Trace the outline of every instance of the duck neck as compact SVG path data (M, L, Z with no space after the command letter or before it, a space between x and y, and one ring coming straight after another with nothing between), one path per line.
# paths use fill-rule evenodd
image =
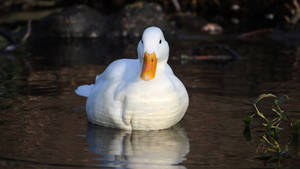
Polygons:
M160 73L159 72L164 70L167 64L167 61L165 60L162 61L157 63L157 68L156 72L157 70L156 74Z

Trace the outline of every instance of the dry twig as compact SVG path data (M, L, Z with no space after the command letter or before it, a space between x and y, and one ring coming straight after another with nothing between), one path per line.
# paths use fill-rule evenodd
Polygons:
M29 37L31 33L31 22L33 21L29 20L28 21L27 28L27 32L26 33L22 39L21 41L22 43L26 42L26 41Z
M291 18L287 16L285 16L285 18L288 23L295 24L299 21L300 17L300 4L299 6L298 0L293 0L293 7L289 6L291 5L285 4L285 7L289 9L290 13L293 15Z
M179 0L172 0L173 5L174 5L177 12L181 12L181 7L178 1Z

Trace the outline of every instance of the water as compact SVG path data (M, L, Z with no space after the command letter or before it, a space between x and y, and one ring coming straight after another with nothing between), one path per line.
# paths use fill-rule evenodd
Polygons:
M8 81L7 84L14 86L14 97L6 98L1 100L0 122L0 168L146 168L184 168L192 169L205 168L273 168L277 163L267 164L256 157L260 156L255 152L257 140L247 141L243 136L243 118L251 113L253 99L262 93L272 92L277 95L287 94L290 98L285 107L290 117L296 119L300 119L300 88L299 49L295 46L287 45L265 41L248 42L240 41L221 41L217 44L225 44L240 55L240 59L226 64L217 62L210 63L194 60L188 60L183 62L180 58L181 54L189 54L191 48L211 42L204 42L195 40L187 41L170 41L171 55L169 62L175 73L185 85L190 97L190 105L184 118L179 124L168 130L156 131L122 131L88 124L85 114L85 99L75 95L74 90L79 85L93 82L97 74L101 73L111 61L121 57L136 58L136 41L108 42L96 41L76 42L66 42L48 41L44 43L40 42L34 45L32 54L28 60L31 73L17 81ZM291 154L293 158L285 160L280 164L282 168L298 168L300 156L299 147L291 147ZM254 129L253 138L259 137L262 133ZM226 52L213 50L204 52L226 54Z

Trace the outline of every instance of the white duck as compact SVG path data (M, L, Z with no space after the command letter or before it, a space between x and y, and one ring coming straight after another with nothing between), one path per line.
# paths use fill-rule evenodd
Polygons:
M169 54L169 46L163 35L162 31L156 27L148 27L144 32L141 40L139 41L137 49L138 59L122 59L112 62L103 73L97 76L95 84L79 86L75 91L77 95L88 97L86 104L86 108L88 120L92 123L104 126L129 130L156 130L169 128L181 120L187 109L189 101L187 92L183 84L174 74L167 62Z

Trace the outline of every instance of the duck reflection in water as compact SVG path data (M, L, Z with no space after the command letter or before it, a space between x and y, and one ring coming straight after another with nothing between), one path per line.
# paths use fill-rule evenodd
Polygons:
M89 152L100 155L100 157L96 159L100 163L92 165L125 168L130 168L145 169L149 168L154 169L185 169L185 167L178 164L185 160L185 156L189 153L189 141L185 131L183 128L177 125L167 130L149 131L127 131L102 127L90 124L88 124L87 131L87 137L89 145Z

